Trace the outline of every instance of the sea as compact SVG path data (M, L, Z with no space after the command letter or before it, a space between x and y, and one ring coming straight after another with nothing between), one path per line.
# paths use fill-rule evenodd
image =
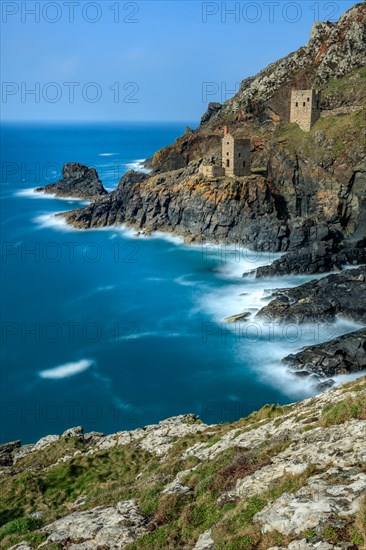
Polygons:
M268 404L284 404L313 395L316 391L315 386L288 373L281 362L282 358L306 345L315 344L355 329L358 325L341 320L334 324L288 325L260 321L255 317L257 310L268 302L271 289L295 286L308 281L310 277L292 276L257 281L251 272L258 266L271 263L279 254L250 251L242 246L210 243L188 245L178 236L161 233L146 236L123 226L92 230L74 230L54 214L83 206L87 201L59 198L34 192L34 188L57 181L61 177L63 164L77 162L95 167L106 189L113 190L128 169L143 170L143 160L184 133L187 123L135 124L3 124L1 132L1 442L19 439L24 443L33 442L48 434L59 434L69 427L82 425L85 431L113 432L138 428L177 415L193 413L209 424L234 421ZM245 322L227 323L226 317L245 312L252 314ZM337 383L348 378L338 376Z

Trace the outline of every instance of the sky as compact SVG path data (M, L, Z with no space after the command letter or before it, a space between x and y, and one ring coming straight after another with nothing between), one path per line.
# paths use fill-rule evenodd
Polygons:
M211 101L223 102L234 94L241 80L255 74L265 66L307 43L312 24L317 20L336 21L341 14L357 2L353 0L330 1L302 0L297 1L277 0L250 1L148 0L139 1L107 0L10 1L1 0L1 119L9 121L160 121L198 121Z

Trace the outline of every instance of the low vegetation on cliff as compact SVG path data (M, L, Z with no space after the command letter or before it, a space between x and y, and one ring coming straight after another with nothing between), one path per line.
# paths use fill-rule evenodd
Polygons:
M144 549L249 549L290 548L313 549L317 548L362 549L366 543L365 502L366 480L366 378L364 377L316 397L287 406L268 406L234 423L208 426L192 415L176 417L142 429L105 436L94 432L84 434L81 427L70 429L61 436L47 436L33 446L21 447L17 442L1 447L1 482L2 486L0 538L2 548L22 548L69 549L125 548L131 550Z

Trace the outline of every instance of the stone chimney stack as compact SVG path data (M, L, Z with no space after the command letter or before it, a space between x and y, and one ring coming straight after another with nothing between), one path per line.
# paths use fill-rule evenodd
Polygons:
M226 136L229 132L228 127L226 126L224 126L224 136Z

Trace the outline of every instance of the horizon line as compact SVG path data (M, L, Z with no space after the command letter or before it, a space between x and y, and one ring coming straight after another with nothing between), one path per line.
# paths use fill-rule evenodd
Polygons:
M57 119L53 120L49 119L46 120L42 119L26 119L22 120L18 119L5 119L1 120L1 124L145 124L168 123L184 124L191 123L199 124L199 119L193 120L195 119L166 119L161 120L157 119L149 120L93 120L89 119L85 120L65 120Z

